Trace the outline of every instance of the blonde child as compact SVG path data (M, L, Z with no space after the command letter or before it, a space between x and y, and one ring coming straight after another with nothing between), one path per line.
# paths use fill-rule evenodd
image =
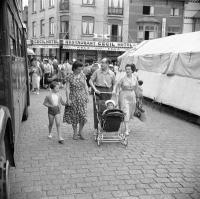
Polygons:
M65 106L66 104L63 100L59 93L59 86L58 82L53 81L50 85L51 90L49 95L46 96L43 105L47 107L48 107L48 111L49 127L49 133L48 138L52 138L52 133L51 133L54 121L54 119L55 119L58 136L58 143L63 144L64 142L64 140L61 135L60 128L60 121L61 105Z
M115 104L114 100L108 100L105 102L106 108L107 109L103 111L102 115L103 115L109 110L110 110L114 109L116 105Z

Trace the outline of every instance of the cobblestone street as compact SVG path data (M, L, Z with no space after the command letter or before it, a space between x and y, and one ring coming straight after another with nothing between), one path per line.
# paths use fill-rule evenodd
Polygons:
M29 109L29 120L23 123L20 136L18 137L17 150L15 155L16 163L16 168L11 168L10 176L11 178L11 189L12 199L99 199L103 198L110 199L194 199L200 199L200 130L199 126L187 122L160 111L155 110L150 107L145 107L148 120L144 123L135 118L132 124L132 131L128 139L129 143L127 149L119 143L105 143L98 147L93 137L93 119L92 98L90 98L88 109L88 122L85 127L85 135L88 140L72 140L72 130L71 126L62 123L61 128L65 141L65 145L58 145L55 125L53 128L54 138L51 140L47 138L48 132L48 125L47 110L42 104L47 91L42 90L39 96L31 94L31 105Z

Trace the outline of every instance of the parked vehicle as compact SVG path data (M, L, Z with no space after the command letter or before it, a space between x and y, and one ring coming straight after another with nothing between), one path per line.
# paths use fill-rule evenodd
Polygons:
M19 1L15 0L1 0L0 3L0 199L9 199L9 166L15 166L14 155L14 148L17 142L17 138L20 132L20 128L22 120L27 120L28 116L28 107L30 103L29 92L28 72L27 55L27 51L25 34L25 30L22 23L19 13Z

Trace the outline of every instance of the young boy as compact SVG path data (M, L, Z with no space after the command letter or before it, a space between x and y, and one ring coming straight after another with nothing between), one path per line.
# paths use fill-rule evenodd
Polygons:
M143 81L142 80L138 80L138 86L139 84L138 89L138 95L137 106L138 110L142 112L143 114L145 111L143 108L143 88L142 90Z
M65 143L64 142L64 140L61 135L60 128L60 115L61 105L65 106L66 104L63 100L61 96L59 94L59 86L58 82L53 81L50 85L51 90L50 94L46 96L43 105L47 107L48 107L48 111L49 125L49 133L48 138L52 138L52 133L51 133L54 121L54 119L55 119L58 136L58 142L61 144Z

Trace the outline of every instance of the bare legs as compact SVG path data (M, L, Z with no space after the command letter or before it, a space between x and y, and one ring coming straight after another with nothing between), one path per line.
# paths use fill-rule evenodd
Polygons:
M83 137L82 131L84 126L84 122L80 122L79 125L79 132L78 129L78 124L73 124L72 127L74 132L73 137L74 140L82 139L82 140L86 139Z
M52 138L52 133L51 133L54 121L55 118L56 126L57 130L58 138L59 141L63 141L64 140L61 135L60 128L60 114L54 115L56 116L49 114L48 113L49 123L49 133L48 137L51 138Z
M129 135L129 130L130 132L129 126L129 122L127 121L123 122L125 123L125 135Z

